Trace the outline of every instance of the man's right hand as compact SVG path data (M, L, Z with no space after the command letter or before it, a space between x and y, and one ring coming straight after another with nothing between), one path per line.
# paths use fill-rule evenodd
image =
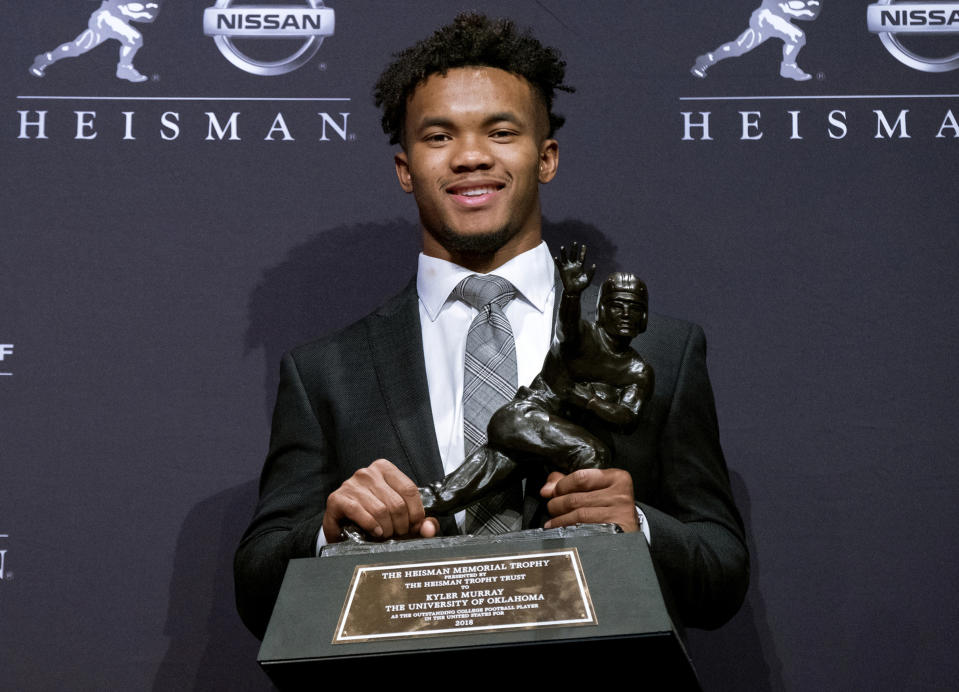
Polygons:
M334 492L329 496L323 522L323 531L328 544L341 541L341 523L351 521L371 535L379 539L410 537L432 537L437 534L439 525L436 519L426 517L418 489L412 480L386 459L378 459L369 466L358 470Z

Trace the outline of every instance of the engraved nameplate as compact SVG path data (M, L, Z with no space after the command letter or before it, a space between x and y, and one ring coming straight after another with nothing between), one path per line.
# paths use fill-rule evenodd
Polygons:
M486 557L375 565L359 565L355 569L333 640L334 644L381 639L556 626L596 625L597 621L577 550L571 548L552 551L537 551Z

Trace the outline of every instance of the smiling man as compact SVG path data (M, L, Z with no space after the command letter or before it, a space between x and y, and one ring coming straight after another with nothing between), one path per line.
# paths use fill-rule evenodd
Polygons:
M644 355L658 376L640 422L605 439L616 468L585 468L526 483L525 498L517 484L462 516L427 516L417 487L439 482L485 441L489 417L538 375L550 348L555 312L565 291L541 234L540 186L556 176L560 152L554 134L564 120L552 111L555 91L573 91L563 83L565 66L559 55L510 23L468 13L397 56L375 85L376 104L383 109L383 129L401 149L393 158L400 186L413 196L419 211L422 245L415 282L371 315L340 332L298 348L284 357L269 452L261 480L259 505L236 554L237 607L251 631L263 636L288 559L315 555L322 545L340 540L342 526L352 523L379 538L509 530L535 525L565 526L581 522L616 522L629 531L643 530L657 567L685 625L716 627L738 610L748 582L748 561L741 520L732 500L705 363L705 341L698 326L651 314L646 331L640 335L638 317L623 318L637 292L612 285L603 308L607 328Z
M558 166L558 143L551 137L547 113L533 86L524 77L491 67L463 67L429 77L408 99L403 137L404 149L395 156L397 175L404 190L413 194L420 212L424 254L461 265L484 274L540 244L539 184L552 181Z

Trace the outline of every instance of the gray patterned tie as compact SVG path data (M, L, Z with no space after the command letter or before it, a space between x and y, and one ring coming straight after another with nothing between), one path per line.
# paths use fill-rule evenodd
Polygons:
M486 276L472 275L459 282L451 295L479 310L470 326L467 337L465 355L463 403L464 409L464 451L467 456L487 441L487 425L493 413L514 397L517 387L516 351L510 324L502 310L516 294L515 288L505 279L491 275ZM468 533L500 533L519 530L522 524L522 492L520 483L513 483L509 488L469 507L467 511L466 529Z

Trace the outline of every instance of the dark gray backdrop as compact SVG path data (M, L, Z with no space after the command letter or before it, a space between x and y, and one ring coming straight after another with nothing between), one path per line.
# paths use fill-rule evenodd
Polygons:
M743 611L721 631L691 633L691 648L708 690L953 689L959 679L952 632L959 623L959 566L954 543L959 482L953 401L959 382L956 182L959 132L942 124L959 111L959 72L924 73L899 64L865 27L866 2L829 2L811 23L799 64L817 77L801 84L778 77L779 40L713 67L705 81L688 74L696 56L741 33L759 0L664 2L332 2L338 27L309 64L289 75L256 78L227 63L201 28L204 3L166 2L155 24L137 25L145 40L135 64L150 80L136 85L115 79L116 41L51 67L41 81L26 72L34 57L81 32L96 2L3 2L0 216L0 346L0 450L0 686L12 689L268 689L254 661L257 645L233 613L232 550L252 511L281 352L360 317L412 276L417 246L414 205L397 186L369 88L390 55L470 6L513 17L565 52L576 95L561 97L561 174L543 191L548 236L556 244L581 237L597 248L602 270L625 266L647 279L655 309L703 323L710 341L710 365L734 490L745 517L753 559L753 581ZM224 122L237 111L237 140L208 140L208 111ZM711 140L684 140L683 111L699 123L708 111ZM740 111L758 112L762 139L743 141ZM950 52L952 38L912 40L917 51ZM264 140L280 111L294 141ZM21 139L21 109L35 122L45 110L45 140L32 125ZM77 140L77 111L95 112L87 137ZM884 135L876 109L892 124L904 109L906 128ZM321 110L348 129L345 138L322 126ZM179 137L160 123L164 112L178 112ZM242 46L283 55L283 42ZM347 101L235 100L322 97ZM794 116L802 139L791 139Z

